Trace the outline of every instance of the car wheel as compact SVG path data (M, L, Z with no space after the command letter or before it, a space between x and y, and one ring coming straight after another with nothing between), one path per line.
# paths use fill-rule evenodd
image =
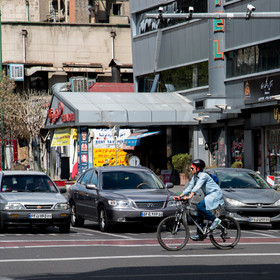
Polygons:
M105 208L103 207L101 207L99 211L99 228L101 232L107 231L109 227L108 222L107 214Z
M59 226L59 229L60 233L69 233L70 231L70 222L66 224L64 224Z
M84 225L84 219L77 214L76 207L74 203L72 204L71 205L71 214L70 221L72 226L75 227L79 227Z

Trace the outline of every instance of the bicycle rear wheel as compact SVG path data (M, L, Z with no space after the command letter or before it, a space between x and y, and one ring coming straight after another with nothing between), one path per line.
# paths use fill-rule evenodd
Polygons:
M238 244L241 234L241 232L239 224L234 218L227 216L221 216L220 219L222 220L220 225L214 230L213 231L209 236L212 243L216 248L226 250L226 249L230 249L234 247Z
M182 249L187 243L190 237L189 230L187 223L183 220L182 219L177 229L177 223L175 215L164 219L161 222L158 226L157 231L157 238L160 245L165 249L171 251L176 251Z

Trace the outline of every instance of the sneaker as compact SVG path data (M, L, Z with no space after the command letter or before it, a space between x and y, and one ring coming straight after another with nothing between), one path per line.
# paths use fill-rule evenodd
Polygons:
M192 239L190 240L197 241L202 241L205 239L203 238L199 235L198 234L194 236L189 237Z
M210 230L213 230L217 228L217 227L221 222L222 221L218 218L216 218L212 223L210 227Z

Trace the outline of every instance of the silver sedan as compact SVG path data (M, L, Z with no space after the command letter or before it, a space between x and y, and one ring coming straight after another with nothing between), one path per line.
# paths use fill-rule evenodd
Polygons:
M61 193L50 178L44 172L20 171L0 171L0 230L12 226L21 226L32 225L40 227L55 226L59 227L60 232L67 233L70 229L70 210L69 205L65 197Z

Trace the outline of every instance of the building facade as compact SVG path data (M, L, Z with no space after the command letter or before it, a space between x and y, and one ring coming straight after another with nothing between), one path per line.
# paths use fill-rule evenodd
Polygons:
M112 60L118 63L120 75L119 82L132 82L132 76L131 37L129 19L129 1L59 0L36 0L32 1L20 0L2 0L1 2L2 60L3 67L16 82L17 90L25 90L32 89L48 91L57 82L68 82L71 78L84 77L88 79L90 83L99 82L112 82L112 68L110 64Z
M205 160L208 166L230 166L237 161L241 161L245 167L259 171L264 176L275 176L280 175L280 151L279 98L280 90L278 85L280 76L280 45L280 19L260 19L256 18L238 19L189 19L183 18L174 19L146 18L147 14L159 14L160 7L163 14L189 13L189 6L193 6L195 13L246 13L248 4L255 6L257 12L271 12L280 11L280 2L276 0L265 1L257 0L203 0L199 1L185 0L170 1L166 0L130 0L133 68L135 89L140 92L162 92L175 91L185 96L192 101L194 108L193 114L199 114L194 119L196 124L183 127L188 131L190 144L185 152L190 152L194 158L201 158Z

